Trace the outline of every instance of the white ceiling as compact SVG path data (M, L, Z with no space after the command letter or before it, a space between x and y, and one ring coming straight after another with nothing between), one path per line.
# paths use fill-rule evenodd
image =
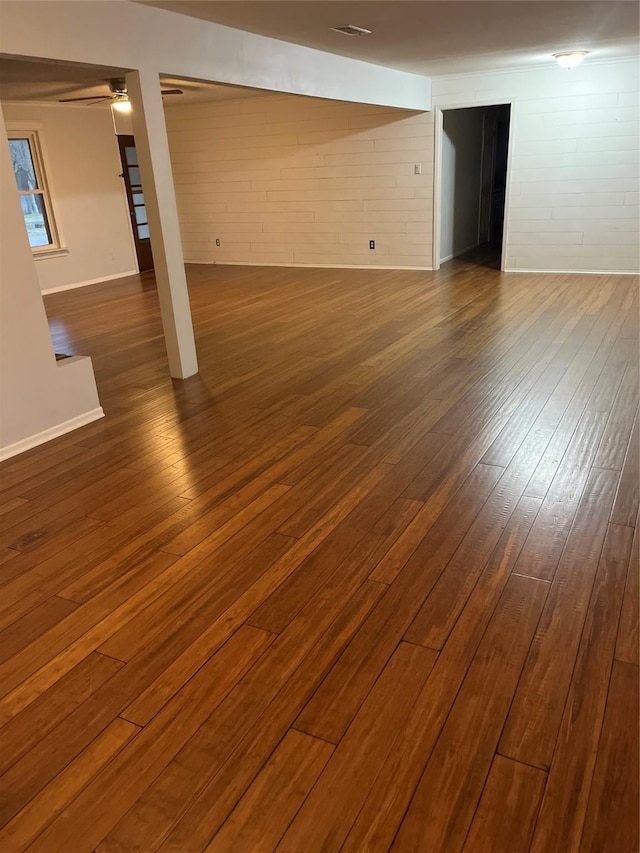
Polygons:
M0 101L58 102L61 98L85 97L110 94L106 79L124 76L127 70L97 66L72 65L50 62L36 62L0 57ZM264 91L162 76L161 83L163 88L181 88L184 95L165 96L165 104L169 105L260 96L270 93ZM92 108L108 106L107 102L93 103ZM80 102L77 106L89 106L86 102Z
M550 55L561 50L582 48L592 51L592 58L612 58L637 54L639 16L637 0L586 2L579 0L540 0L536 2L505 0L453 0L434 2L430 0L230 0L136 0L146 4L255 33L394 68L430 76L537 65L550 61ZM373 35L350 37L334 32L329 28L351 24L373 30Z

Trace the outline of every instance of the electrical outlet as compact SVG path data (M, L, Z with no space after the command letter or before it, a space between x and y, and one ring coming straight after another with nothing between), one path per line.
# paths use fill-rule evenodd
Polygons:
M418 175L422 174L422 167L421 163L415 163L414 166L414 175Z
M376 249L375 248L375 240L370 240L369 243L369 248L372 250Z
M220 247L221 243L220 238L216 238L216 239L215 243L217 247Z

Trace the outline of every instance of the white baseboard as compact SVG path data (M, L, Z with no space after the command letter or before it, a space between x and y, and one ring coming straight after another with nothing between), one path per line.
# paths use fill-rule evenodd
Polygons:
M88 286L122 278L138 274L138 270L134 269L126 272L102 277L46 289L41 291L43 296L45 295Z
M288 263L225 261L195 261L185 260L185 264L192 264L214 266L238 266L265 267L294 268L325 269L354 269L377 270L394 270L433 271L433 267L429 266L417 266L367 265L345 264L318 264L296 263L292 262Z
M4 447L0 448L0 461L13 457L30 449L76 429L103 417L104 417L104 412L101 406L92 410L27 438Z
M543 274L568 274L591 275L640 275L640 271L610 270L578 269L540 269L518 268L505 268L503 272L516 273Z

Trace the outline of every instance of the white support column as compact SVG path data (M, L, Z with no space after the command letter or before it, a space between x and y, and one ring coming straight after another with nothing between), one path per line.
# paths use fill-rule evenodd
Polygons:
M173 378L186 378L198 372L198 366L186 279L164 113L158 72L142 69L126 74L127 89L132 106L132 121L148 219L155 271L170 371Z

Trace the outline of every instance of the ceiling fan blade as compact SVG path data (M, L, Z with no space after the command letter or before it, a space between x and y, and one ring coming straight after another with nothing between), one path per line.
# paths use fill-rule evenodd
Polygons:
M57 102L62 103L95 100L110 100L112 96L95 96L81 97L61 99Z
M170 89L166 90L162 90L161 93L163 95L174 95L183 94L183 90L179 89Z

